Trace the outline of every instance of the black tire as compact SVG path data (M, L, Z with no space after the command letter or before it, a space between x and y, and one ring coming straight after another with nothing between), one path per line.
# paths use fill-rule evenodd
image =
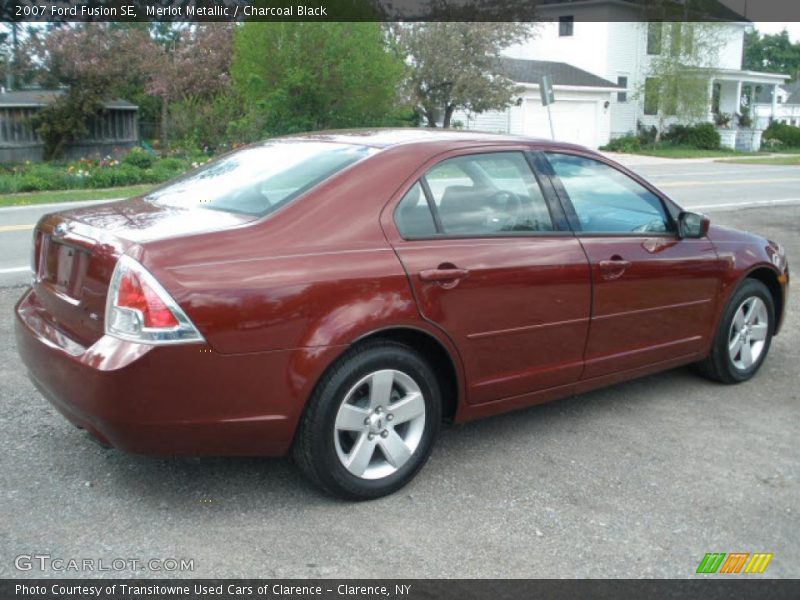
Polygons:
M357 345L344 354L324 375L318 383L308 403L298 428L292 451L293 460L311 481L330 494L351 500L368 500L391 494L406 485L417 473L427 461L438 433L441 421L441 393L436 376L424 358L410 347L393 341L375 340ZM335 429L336 419L340 408L356 385L371 374L384 370L398 371L412 379L422 393L424 405L424 424L415 450L396 471L384 477L369 479L358 477L346 468L339 456L336 436L343 435ZM379 448L378 460L386 460L387 455ZM354 437L362 434L353 432Z
M762 282L754 279L745 279L734 292L725 309L714 337L711 350L707 358L697 364L698 370L705 376L712 380L727 384L734 384L743 382L752 378L762 365L769 351L775 327L775 311L774 302L769 290ZM728 345L730 340L732 324L737 312L744 302L754 297L760 299L765 304L768 320L764 345L757 359L747 368L737 367L729 351Z

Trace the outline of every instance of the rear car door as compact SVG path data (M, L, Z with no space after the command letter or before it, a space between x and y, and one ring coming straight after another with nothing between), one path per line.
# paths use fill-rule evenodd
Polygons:
M584 249L591 265L593 288L592 317L586 350L584 379L669 361L685 359L703 352L711 331L723 269L712 243L707 239L681 239L677 234L675 219L664 200L656 193L609 163L579 154L548 152L546 156L552 171L550 175L562 201L568 218Z
M407 272L422 316L445 331L457 346L464 363L467 379L467 400L474 405L577 381L582 371L582 356L587 334L590 309L590 278L586 256L569 228L551 188L541 188L522 149L497 151L482 150L478 153L453 153L422 169L417 179L409 184L385 210L381 222Z

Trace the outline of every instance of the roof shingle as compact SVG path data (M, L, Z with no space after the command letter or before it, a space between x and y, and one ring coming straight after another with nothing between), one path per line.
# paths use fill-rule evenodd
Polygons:
M563 62L544 61L508 58L503 57L498 68L502 74L517 83L538 84L543 75L550 75L552 85L584 87L622 88L617 84Z

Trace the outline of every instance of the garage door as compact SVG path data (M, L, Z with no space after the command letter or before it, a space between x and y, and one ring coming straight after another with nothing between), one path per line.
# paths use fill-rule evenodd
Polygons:
M574 143L596 149L598 136L597 103L590 101L564 100L557 100L551 107L555 140ZM523 126L525 135L550 138L550 129L546 107L541 106L540 99L526 99Z

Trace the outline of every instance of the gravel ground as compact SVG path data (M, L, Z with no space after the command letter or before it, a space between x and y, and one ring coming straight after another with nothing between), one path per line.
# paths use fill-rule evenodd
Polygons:
M0 522L0 577L45 577L90 575L156 577L166 573L148 570L108 572L17 571L15 556L38 553L66 559L194 559L194 570L181 575L203 577L691 577L705 552L771 552L775 555L764 576L800 577L800 449L800 408L797 369L800 359L797 294L791 298L788 319L759 375L749 383L730 388L705 381L686 367L550 404L445 430L428 465L411 485L394 496L370 503L348 504L318 494L285 459L154 459L100 449L67 423L31 386L14 349L11 308L22 289L0 289L0 496L4 513ZM713 220L759 232L785 243L791 258L800 257L800 206L714 213Z

